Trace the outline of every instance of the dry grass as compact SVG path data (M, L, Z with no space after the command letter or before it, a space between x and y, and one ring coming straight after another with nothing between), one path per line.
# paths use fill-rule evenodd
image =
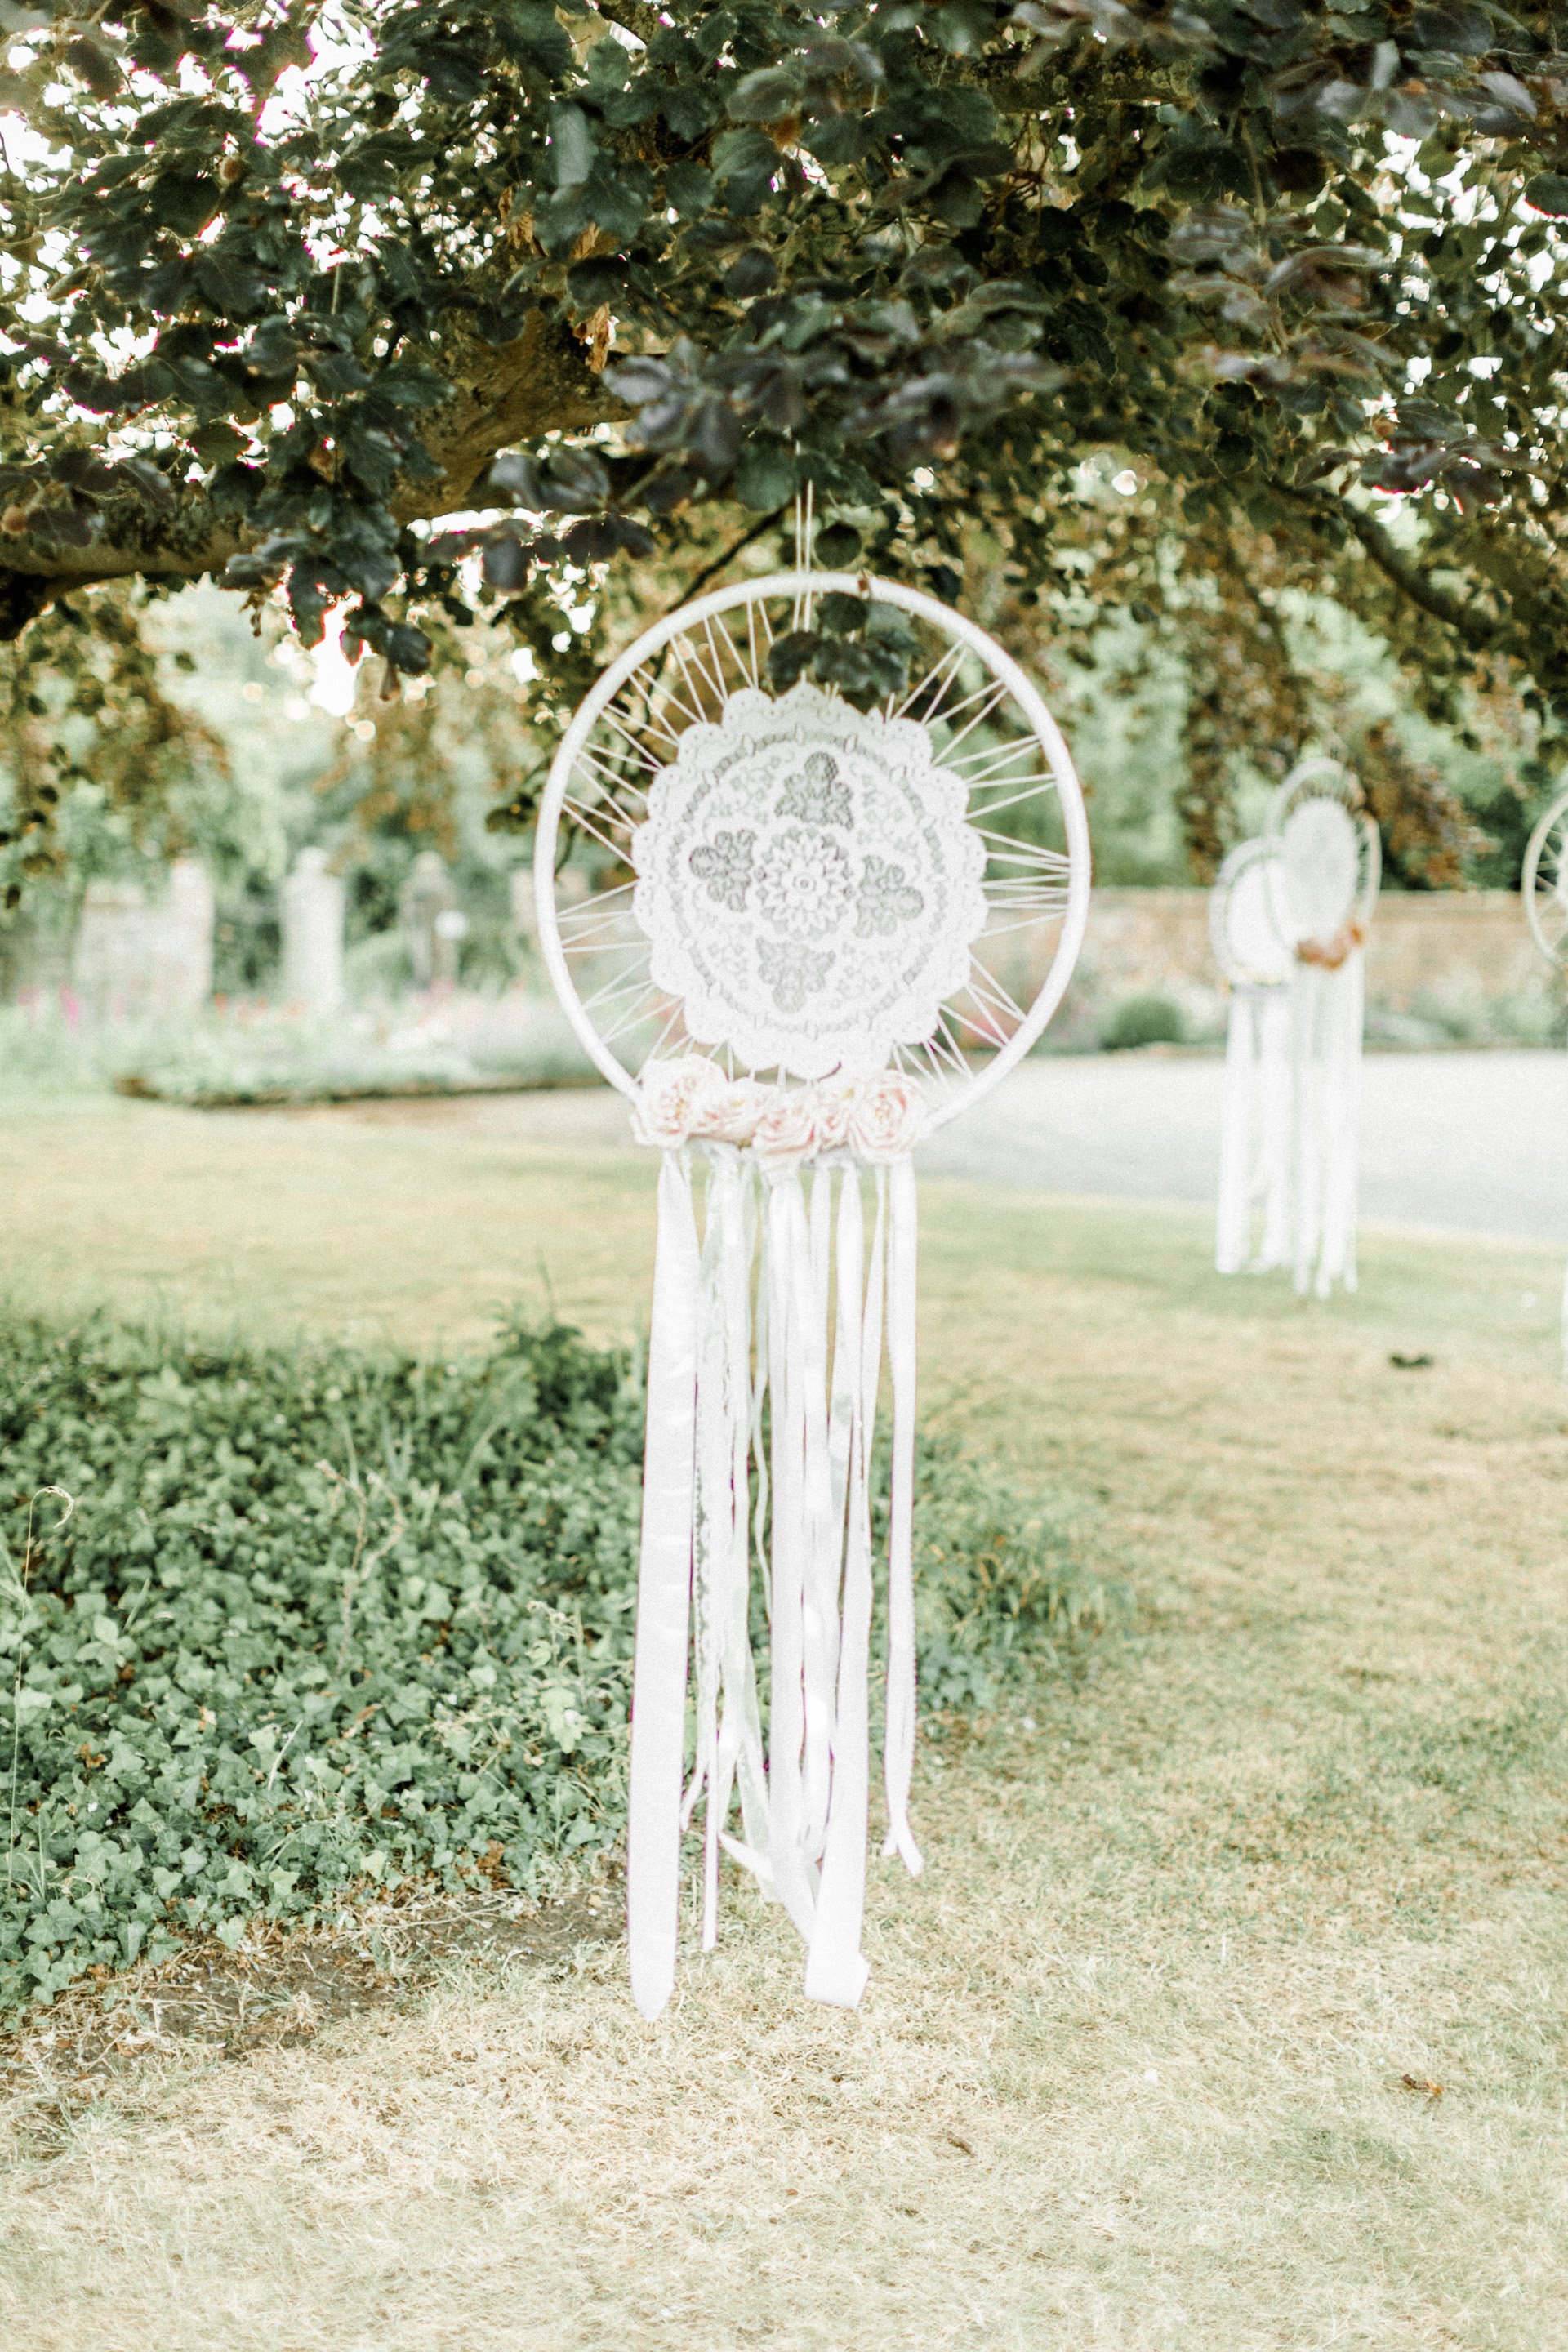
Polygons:
M41 2352L490 2352L999 2347L999 2352L1314 2352L1325 2347L1556 2348L1568 2300L1563 2159L1565 1402L1549 1343L1557 1265L1541 1252L1380 1241L1360 1300L1301 1311L1270 1285L1216 1283L1196 1218L931 1188L922 1307L928 1395L1083 1501L1142 1599L1093 1671L920 1766L925 1878L876 1871L870 1992L854 2018L808 2007L788 1931L740 1893L717 1958L687 1960L678 2006L651 2029L628 2006L613 1948L447 1959L432 1991L223 2060L188 2044L121 2058L79 2093L34 2035L0 2252L0 2344ZM15 1124L0 1143L22 1294L165 1300L183 1310L466 1338L547 1258L561 1303L598 1328L625 1328L647 1294L648 1181L641 1165L456 1123L201 1119L129 1108ZM1432 1370L1394 1370L1389 1351L1434 1354ZM54 2098L52 2153L34 2129Z

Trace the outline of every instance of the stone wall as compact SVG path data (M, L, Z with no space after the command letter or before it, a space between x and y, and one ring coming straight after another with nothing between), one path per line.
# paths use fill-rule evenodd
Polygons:
M1552 976L1529 936L1518 893L1489 891L1468 893L1384 892L1379 901L1368 945L1366 972L1371 1028L1419 1044L1421 1028L1451 1034L1524 1036L1551 1026L1558 1000ZM1207 937L1208 893L1201 888L1128 888L1095 890L1082 956L1057 1028L1058 1043L1088 1043L1110 1007L1130 995L1151 992L1168 995L1180 1003L1194 1034L1210 1034L1224 1024L1224 993Z
M84 1011L98 1020L138 1014L188 1017L203 1011L212 993L215 916L213 886L205 867L195 859L179 859L172 866L161 895L153 899L137 884L98 881L87 885L71 956L70 985Z

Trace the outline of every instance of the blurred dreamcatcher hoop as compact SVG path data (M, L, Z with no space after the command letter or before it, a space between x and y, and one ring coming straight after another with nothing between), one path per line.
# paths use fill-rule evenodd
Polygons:
M1542 816L1530 836L1521 870L1521 895L1531 933L1542 956L1556 968L1568 963L1568 792L1564 792Z
M1521 869L1521 896L1531 934L1542 957L1558 971L1568 965L1568 792L1563 792L1543 814L1530 835ZM1568 1378L1568 1277L1565 1274L1562 1307L1561 1336L1564 1375Z
M1277 790L1269 812L1268 835L1278 846L1269 884L1277 929L1300 960L1324 969L1340 969L1364 942L1376 905L1381 877L1380 838L1356 777L1345 764L1326 756L1300 761Z
M645 2014L658 2015L675 1981L681 1833L703 1803L702 1938L714 1942L721 1850L783 1901L807 1943L807 1994L851 2006L863 1990L871 1561L870 1455L885 1328L893 1395L884 1771L890 1850L921 1867L907 1814L915 1717L911 1544L915 1276L914 1144L972 1103L1030 1049L1062 998L1082 938L1089 891L1089 835L1076 774L1050 712L1016 663L976 625L918 590L807 566L710 593L658 623L612 664L578 709L554 761L538 819L535 871L541 949L570 1020L598 1068L630 1099L640 1140L662 1148L633 1714L626 1903L633 1990ZM770 1724L765 1756L749 1630L752 1549L769 1610ZM557 876L566 860L593 866L589 895L568 904ZM685 1756L689 1652L695 1676L695 1760Z

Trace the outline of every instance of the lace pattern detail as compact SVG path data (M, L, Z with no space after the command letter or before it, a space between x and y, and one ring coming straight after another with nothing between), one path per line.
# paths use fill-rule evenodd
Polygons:
M692 872L704 883L711 898L737 912L744 911L753 869L752 850L756 835L751 830L733 832L721 830L710 842L700 844L691 851L689 862Z
M964 783L935 761L927 730L915 721L864 713L805 681L779 699L750 688L731 697L719 723L694 723L649 789L647 820L633 835L634 916L652 943L651 975L657 987L683 1002L689 1033L703 1045L730 1047L742 1065L817 1079L838 1068L854 1075L882 1068L895 1045L920 1044L935 1031L942 1001L965 984L972 944L986 925L984 841L967 820Z

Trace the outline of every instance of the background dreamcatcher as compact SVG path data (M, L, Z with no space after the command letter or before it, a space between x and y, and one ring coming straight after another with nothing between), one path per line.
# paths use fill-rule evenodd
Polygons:
M1291 1028L1289 984L1296 960L1275 921L1269 868L1279 856L1278 843L1264 837L1241 844L1226 857L1210 897L1209 927L1214 954L1231 992L1223 1101L1215 1258L1218 1272L1267 1271L1287 1263L1290 1255Z
M1298 763L1277 790L1270 807L1267 835L1278 846L1278 856L1268 870L1270 898L1278 931L1300 959L1322 969L1341 969L1364 942L1375 908L1381 879L1381 839L1352 770L1331 757L1315 757Z
M1215 956L1232 988L1216 1241L1217 1269L1234 1273L1248 1263L1255 1211L1263 1206L1263 1234L1254 1269L1291 1262L1297 1289L1328 1296L1336 1281L1354 1289L1359 1096L1364 998L1363 953L1380 886L1380 841L1354 774L1336 759L1317 757L1300 762L1274 793L1265 835L1231 853L1211 898L1210 928Z
M928 595L893 583L802 569L716 590L660 621L608 667L563 737L541 807L534 859L541 949L572 1024L600 1070L629 1099L639 1138L661 1150L628 1830L628 1934L634 1994L656 2016L674 1984L682 1832L703 1808L702 1936L715 1940L720 1853L728 1853L784 1903L807 1943L807 1994L852 2005L861 1992L872 1597L870 1459L885 1332L892 1392L884 1775L890 1850L921 1867L907 1814L915 1706L911 1553L915 1286L914 1146L999 1080L1039 1036L1067 987L1088 914L1090 856L1081 795L1060 731L1024 672L983 630ZM770 1704L765 1753L749 1626L753 1569L768 1599ZM695 1683L695 1758L685 1752L689 1655Z
M1523 862L1521 885L1523 908L1532 938L1546 961L1560 969L1568 963L1568 792L1564 792L1546 811L1531 834Z
M1363 950L1378 894L1381 872L1380 837L1352 772L1332 758L1313 758L1298 764L1275 793L1268 832L1279 853L1266 868L1277 929L1294 957L1290 992L1293 1112L1293 1219L1295 1287L1326 1297L1336 1281L1355 1288L1360 1079L1364 1015Z
M1523 861L1521 884L1523 907L1532 939L1544 958L1557 971L1568 967L1568 792L1563 792L1545 812L1531 832ZM1568 1277L1565 1274L1562 1314L1562 1343L1564 1375L1568 1378Z

